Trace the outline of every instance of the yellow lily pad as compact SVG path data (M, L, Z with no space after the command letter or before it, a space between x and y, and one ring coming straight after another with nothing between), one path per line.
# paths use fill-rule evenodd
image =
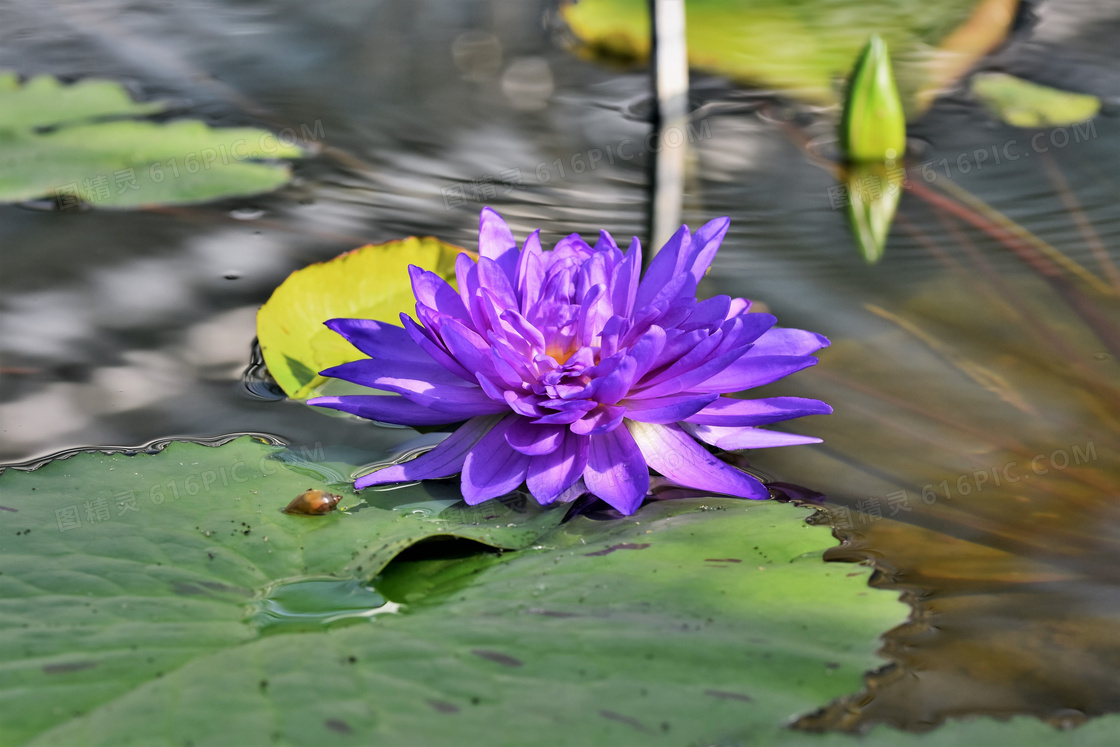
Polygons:
M359 359L364 356L339 335L324 326L325 321L336 318L363 318L398 324L401 311L413 316L415 303L408 272L408 265L417 265L453 282L455 258L465 249L430 237L405 239L361 247L328 261L311 265L292 273L275 291L257 314L257 333L263 356L270 373L289 397L302 400L319 395L328 380L317 373L326 368Z

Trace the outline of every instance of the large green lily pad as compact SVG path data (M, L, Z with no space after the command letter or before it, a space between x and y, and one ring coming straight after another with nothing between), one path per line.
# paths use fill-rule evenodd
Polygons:
M302 156L296 133L283 133L283 138L256 128L212 128L201 122L188 120L159 123L132 118L163 112L167 108L159 102L134 103L120 83L88 79L68 86L49 76L34 77L22 85L15 74L0 72L0 202L17 202L51 197L62 210L86 205L102 208L125 208L202 202L224 197L254 194L275 189L290 179L290 168L282 160Z
M907 611L894 594L867 588L867 567L823 564L820 553L834 542L826 529L804 523L805 511L785 504L702 498L655 502L628 518L580 517L557 527L565 509L492 501L475 508L464 507L452 482L356 495L277 448L244 437L220 448L175 442L157 455L83 454L30 471L1 474L0 607L4 644L0 649L0 742L7 744L465 744L679 744L748 727L768 740L783 736L785 720L858 688L862 672L877 665L878 634L903 620ZM345 584L349 600L366 594L404 605L336 624L261 629L262 617L308 578ZM452 534L519 552L388 561L420 539ZM310 486L341 493L343 512L321 517L288 516L279 511L291 497ZM354 586L375 577L372 593Z
M323 393L329 380L317 374L321 370L365 357L341 336L324 326L324 322L334 318L366 318L399 325L400 313L414 314L415 302L407 267L414 265L430 270L453 283L456 257L466 250L430 237L405 239L361 247L326 262L316 263L292 273L274 292L257 314L257 330L263 356L270 374L292 399L306 399ZM346 387L343 382L330 381L337 387ZM328 393L343 393L346 389L341 388ZM369 390L361 387L361 393L369 395Z
M820 552L833 543L825 529L804 523L804 510L777 503L698 498L650 503L633 517L581 516L558 526L564 508L544 509L514 499L466 508L452 482L354 494L346 486L350 469L245 438L217 447L175 442L156 455L83 454L30 471L0 474L0 674L0 743L39 745L465 745L766 745L957 745L1003 740L1025 745L1111 745L1118 719L1101 719L1065 735L1033 719L952 723L928 734L903 734L883 726L862 737L789 731L787 720L858 687L861 672L876 665L878 634L906 617L894 594L868 588L866 567L824 564ZM317 518L279 513L292 495L311 486L341 493L342 512ZM457 535L517 553L438 552L398 554L423 538ZM320 614L323 599L339 606L333 619Z
M439 483L355 496L348 483L324 482L300 457L246 437L220 447L175 442L156 455L84 454L50 463L34 472L7 470L0 479L0 624L3 628L0 663L0 744L18 744L82 714L90 714L148 682L161 680L192 661L259 639L257 628L245 622L254 603L278 583L303 578L368 579L401 550L424 538L450 534L509 549L526 547L560 518L558 513L494 502L470 509L442 510L460 502L456 491L441 496ZM307 488L325 489L341 495L344 511L325 516L290 516L280 510ZM224 708L217 697L206 710Z

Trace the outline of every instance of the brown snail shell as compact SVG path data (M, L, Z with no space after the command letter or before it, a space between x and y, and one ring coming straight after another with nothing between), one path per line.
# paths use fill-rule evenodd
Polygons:
M334 510L342 499L339 495L332 494L318 489L308 489L296 497L283 509L283 513L298 515L324 515Z

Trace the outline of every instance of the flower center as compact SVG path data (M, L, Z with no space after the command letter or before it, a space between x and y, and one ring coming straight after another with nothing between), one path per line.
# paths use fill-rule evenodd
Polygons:
M561 348L555 343L550 343L546 348L545 352L556 361L559 365L563 366L576 351L578 349L572 341L567 348Z

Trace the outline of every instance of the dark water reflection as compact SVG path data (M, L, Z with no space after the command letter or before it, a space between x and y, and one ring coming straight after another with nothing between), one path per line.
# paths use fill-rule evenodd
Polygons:
M882 264L869 268L858 258L841 211L829 204L833 175L806 154L805 143L827 131L817 120L771 102L750 101L716 79L696 81L697 133L684 211L690 225L726 213L734 224L705 290L758 298L786 324L820 330L835 341L819 367L771 389L776 393L824 397L837 411L799 426L825 438L825 445L748 454L752 467L829 495L833 522L847 540L837 558L874 558L886 586L903 589L917 606L915 621L887 636L890 668L872 677L868 690L805 724L853 728L875 720L918 729L955 714L1025 712L1066 722L1120 708L1120 366L1120 308L1114 266L1120 262L1120 122L1110 114L1120 93L1116 56L1120 12L1106 2L1038 5L1039 23L998 52L992 65L1106 97L1105 113L1061 147L1032 150L1032 133L999 125L964 93L943 98L911 131L924 146ZM549 4L462 1L433 8L414 3L73 2L8 2L0 35L0 70L125 79L144 98L170 98L185 112L219 123L321 129L320 153L297 167L295 184L275 194L211 206L130 213L47 213L0 205L0 459L23 460L70 447L251 430L275 433L298 445L339 444L382 453L410 434L327 417L303 406L253 397L241 384L258 306L289 271L364 243L420 233L471 246L483 201L501 209L520 235L540 225L551 241L573 231L645 235L649 156L607 160L606 150L641 151L648 82L643 74L603 69L569 56L541 23ZM1013 142L1022 158L977 167L977 152ZM1045 253L1031 235L1067 258L1052 273L1022 246ZM603 152L594 169L573 174L572 156ZM1030 233L1010 237L1000 214ZM936 180L924 180L921 163L931 163Z

